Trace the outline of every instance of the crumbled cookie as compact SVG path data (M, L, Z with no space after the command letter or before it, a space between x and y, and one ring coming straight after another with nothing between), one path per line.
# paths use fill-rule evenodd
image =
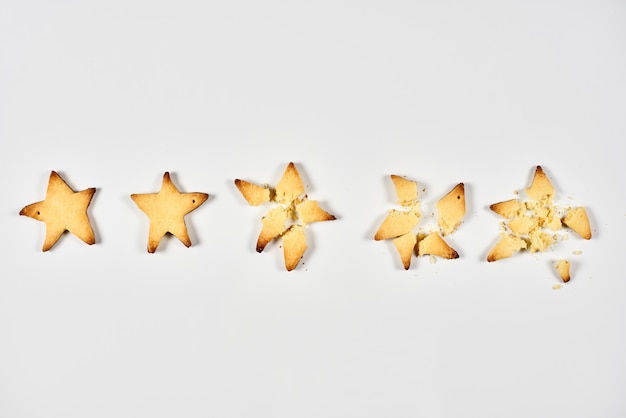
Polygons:
M490 209L506 219L504 226L505 234L488 255L488 261L494 261L508 257L521 250L525 249L532 253L545 251L564 236L557 233L565 225L586 239L592 238L588 219L584 208L580 207L569 209L564 217L559 216L561 209L554 203L555 197L555 189L541 166L537 166L530 186L524 190L531 200L524 201L513 199L490 205Z

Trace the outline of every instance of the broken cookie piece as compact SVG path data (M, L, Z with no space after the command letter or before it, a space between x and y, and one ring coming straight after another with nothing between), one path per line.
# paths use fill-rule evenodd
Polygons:
M523 215L525 211L525 205L520 201L516 199L512 199L505 201L501 202L490 205L490 209L501 216L508 219Z
M570 279L570 264L569 260L561 259L556 262L555 266L561 278L565 283L569 281Z
M562 220L562 223L574 231L583 238L587 240L591 239L592 235L588 217L586 211L584 207L575 207L568 210L565 216Z
M413 212L403 211L392 209L388 214L376 233L374 239L377 240L382 240L394 238L405 234L411 231L419 222L419 216Z
M437 202L438 224L442 230L444 236L450 234L456 230L461 223L466 211L465 200L465 192L464 183L459 183L447 194Z
M271 191L269 187L265 186L261 186L248 182L244 180L236 179L235 184L248 203L253 206L257 206L265 202L269 202L271 197Z
M535 172L534 177L530 186L526 190L526 192L530 198L539 201L550 201L553 199L555 190L554 188L541 166L537 166Z
M258 237L256 247L256 252L262 252L269 242L278 237L281 236L286 229L286 223L290 213L282 206L278 206L271 209L262 219L262 229Z
M418 195L416 182L397 175L392 175L390 176L395 188L398 202L401 206L408 207L415 205L417 202Z
M305 200L295 204L296 218L300 220L304 226L309 223L324 221L335 220L335 216L323 210L319 205L317 201L311 200Z
M394 245L400 257L403 264L405 270L408 270L410 267L411 259L414 253L417 240L416 234L410 232L393 239Z
M290 271L294 269L302 258L307 248L306 237L303 225L292 225L283 236L283 249L285 266L287 271Z
M500 239L495 246L487 256L487 261L491 262L510 257L515 253L523 249L527 248L527 244L525 240L519 237L512 235L504 234Z
M455 259L459 257L458 253L451 247L447 243L437 232L433 232L420 238L418 242L418 255L432 255L441 257L447 259Z

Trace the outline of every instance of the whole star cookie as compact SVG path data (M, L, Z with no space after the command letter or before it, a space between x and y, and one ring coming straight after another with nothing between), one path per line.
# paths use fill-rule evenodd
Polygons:
M94 187L77 192L72 190L56 171L52 171L50 175L45 200L31 204L23 208L19 214L44 222L46 226L46 235L42 250L47 251L57 242L64 232L68 231L90 245L95 243L94 233L87 214L87 209L96 190Z
M208 199L209 195L205 193L196 192L190 193L181 193L172 182L169 172L165 172L163 177L161 189L158 193L138 194L132 194L131 198L143 212L147 215L150 220L148 243L147 248L149 253L154 253L163 237L168 233L172 234L177 238L187 247L191 247L191 242L184 219L185 215L196 209Z

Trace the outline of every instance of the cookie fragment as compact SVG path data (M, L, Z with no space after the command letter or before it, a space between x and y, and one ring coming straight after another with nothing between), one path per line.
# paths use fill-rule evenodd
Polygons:
M537 166L535 172L534 177L530 186L526 190L526 192L530 198L539 201L551 201L554 196L554 188L541 166Z
M414 233L410 232L393 239L394 245L399 255L403 265L404 269L407 270L410 268L411 259L414 253L417 240L417 237Z
M283 236L283 250L285 267L287 271L292 271L297 265L302 258L307 248L306 238L303 225L292 225Z
M261 253L269 242L283 234L286 229L286 223L290 213L282 206L278 206L271 209L262 219L262 229L258 237L256 247L257 252Z
M489 262L491 262L510 257L515 253L523 249L527 248L527 244L525 240L519 237L512 235L504 234L495 246L488 255L487 260Z
M374 239L377 240L384 240L398 237L407 233L413 229L419 223L419 216L413 212L403 211L392 209L388 214L376 233Z
M288 165L275 189L275 200L280 203L288 205L291 203L304 193L305 189L298 171L293 162L290 162Z
M451 247L447 243L437 232L433 232L423 237L421 237L417 245L418 249L418 255L432 255L441 257L447 259L455 259L459 257L458 253Z
M301 221L303 225L310 223L323 221L336 220L335 216L323 210L319 205L317 201L307 199L307 200L302 201L295 204L296 216Z
M455 231L461 223L466 211L464 183L459 183L447 194L437 202L438 224L442 230L444 236L449 234Z
M407 207L415 205L418 197L417 184L416 182L397 175L392 174L390 177L394 185L398 201L401 206Z
M556 262L555 266L560 276L564 283L568 282L570 279L570 264L569 260L561 259Z
M270 201L271 194L271 190L266 186L261 186L248 182L244 180L236 179L235 184L248 203L253 206L257 206L263 203Z
M505 201L501 202L490 205L490 209L501 216L508 219L513 218L519 216L523 214L525 210L524 204L520 201L516 199L512 199Z
M587 240L591 239L592 235L588 217L586 211L584 207L575 207L569 209L566 214L564 218L562 219L562 223L574 231L583 238Z

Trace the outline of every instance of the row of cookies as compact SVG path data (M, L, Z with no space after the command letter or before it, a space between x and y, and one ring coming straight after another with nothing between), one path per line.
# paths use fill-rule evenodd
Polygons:
M501 238L489 254L487 260L494 261L508 257L521 250L545 251L556 239L547 229L554 231L566 225L585 239L592 238L589 221L584 207L569 208L563 217L553 203L554 189L542 168L537 166L531 187L525 189L530 201L512 199L494 204L489 207L505 219ZM255 206L269 202L276 203L262 219L262 227L256 243L256 252L262 252L268 243L282 238L286 270L294 270L307 248L305 232L306 225L315 222L334 220L335 216L322 209L316 200L309 200L295 164L289 163L276 187L260 185L239 179L235 179L235 185L249 204ZM389 212L374 236L375 240L392 240L405 268L409 268L413 255L431 255L449 259L458 258L458 253L443 238L457 230L465 214L465 188L463 183L459 183L437 202L437 230L414 232L422 217L416 182L397 175L390 175L401 209L394 209ZM54 170L50 176L45 200L25 206L19 213L46 223L46 235L42 251L48 251L66 230L89 244L95 244L95 238L87 213L87 209L96 190L92 188L74 192ZM147 250L154 253L163 237L168 233L174 235L188 248L191 243L183 217L208 200L208 194L199 192L181 193L172 182L170 175L165 172L160 191L156 193L132 194L131 198L150 220Z

